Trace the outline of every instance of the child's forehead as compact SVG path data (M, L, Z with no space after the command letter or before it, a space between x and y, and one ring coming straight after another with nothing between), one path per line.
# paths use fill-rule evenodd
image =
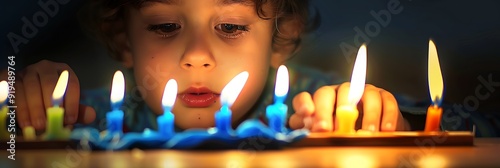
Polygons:
M155 3L162 3L172 5L180 5L186 0L142 0L140 3L140 7L146 7ZM215 4L222 6L229 5L237 4L248 5L254 5L254 0L213 0L217 2Z

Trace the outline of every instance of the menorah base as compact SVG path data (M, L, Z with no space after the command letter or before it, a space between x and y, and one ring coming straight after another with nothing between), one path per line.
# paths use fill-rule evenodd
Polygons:
M430 146L473 146L474 136L472 132L461 131L445 132L416 132L406 131L404 132L368 132L351 134L349 135L332 132L322 133L311 133L305 138L292 144L291 147L302 147L325 146Z
M68 140L26 140L22 137L18 137L15 139L15 143L6 143L4 142L9 142L9 140L0 140L5 143L0 143L0 149L3 150L9 149L24 150L29 150L50 149L65 149L69 148L72 149L76 149L77 147L77 142Z

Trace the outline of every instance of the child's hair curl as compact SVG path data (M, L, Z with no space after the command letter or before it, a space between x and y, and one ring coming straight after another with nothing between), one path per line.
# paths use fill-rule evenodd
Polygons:
M256 12L261 19L275 19L275 30L273 37L273 51L281 53L285 55L291 55L297 50L300 45L302 34L316 28L319 24L319 15L316 13L313 17L309 17L309 0L253 0L253 4ZM117 41L124 40L117 35L125 31L124 21L125 17L125 10L128 4L138 9L147 2L156 1L160 2L163 0L91 0L83 9L81 13L83 17L81 17L83 23L89 31L105 44L114 59L122 62L121 52L125 44ZM274 13L266 13L262 7L267 3L271 3ZM243 0L232 0L235 1L245 1Z

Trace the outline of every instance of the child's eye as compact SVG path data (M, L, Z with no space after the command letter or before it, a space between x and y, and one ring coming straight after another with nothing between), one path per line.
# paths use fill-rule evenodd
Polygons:
M150 25L148 26L147 30L150 31L154 32L160 35L165 38L170 37L176 34L181 27L179 24L173 23L164 23L166 24Z
M231 24L220 24L216 26L215 27L215 28L219 34L227 38L236 38L240 36L240 35L248 30L247 26Z

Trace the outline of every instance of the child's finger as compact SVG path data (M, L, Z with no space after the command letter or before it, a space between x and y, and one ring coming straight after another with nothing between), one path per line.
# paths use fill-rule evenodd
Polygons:
M345 82L338 86L337 91L336 89L337 94L336 101L337 107L340 106L344 105L348 105L348 95L350 87L350 82Z
M80 104L79 107L78 117L78 121L79 123L88 124L94 121L96 117L96 113L94 109L92 107Z
M80 87L78 78L77 77L70 67L65 64L63 64L60 71L62 72L64 70L68 70L69 74L68 84L64 101L65 112L64 121L65 124L74 124L79 116Z
M350 82L345 82L338 86L336 90L336 101L335 99L336 104L336 108L340 107L340 106L347 105L348 103L348 94L350 87ZM339 118L335 117L334 124L335 129L338 128L338 119ZM334 110L337 111L336 109Z
M368 84L365 88L364 94L362 98L363 106L363 112L362 129L364 130L375 131L379 131L381 115L382 111L382 103L380 89Z
M324 86L320 88L314 93L314 94L313 98L315 106L315 111L313 119L313 124L311 130L315 132L332 131L333 131L333 111L335 104L336 91L335 91L337 86Z
M398 107L397 102L394 96L390 93L384 90L381 90L381 94L383 106L382 108L383 110L382 115L381 130L384 131L395 131L399 113L400 113Z
M294 111L296 112L294 113L302 117L309 116L311 116L313 113L315 109L313 101L311 95L307 92L301 92L294 97L292 101Z
M304 117L302 117L297 114L294 114L290 117L289 122L289 126L290 128L296 130L294 129L299 129L304 127L303 118Z
M42 93L43 102L44 108L42 109L46 109L49 108L53 106L52 101L52 95L54 91L59 75L58 77L57 71L48 67L42 67L44 68L39 68L38 76Z
M15 101L14 105L17 106L16 113L16 118L19 123L20 128L24 128L27 126L33 126L30 119L29 111L28 106L25 95L24 86L22 78L19 78L14 85L16 89L15 97Z
M35 129L40 130L45 128L45 111L43 101L42 90L38 76L39 75L35 72L31 71L32 72L27 72L23 79L24 81L25 96L28 104L29 113L31 121Z

